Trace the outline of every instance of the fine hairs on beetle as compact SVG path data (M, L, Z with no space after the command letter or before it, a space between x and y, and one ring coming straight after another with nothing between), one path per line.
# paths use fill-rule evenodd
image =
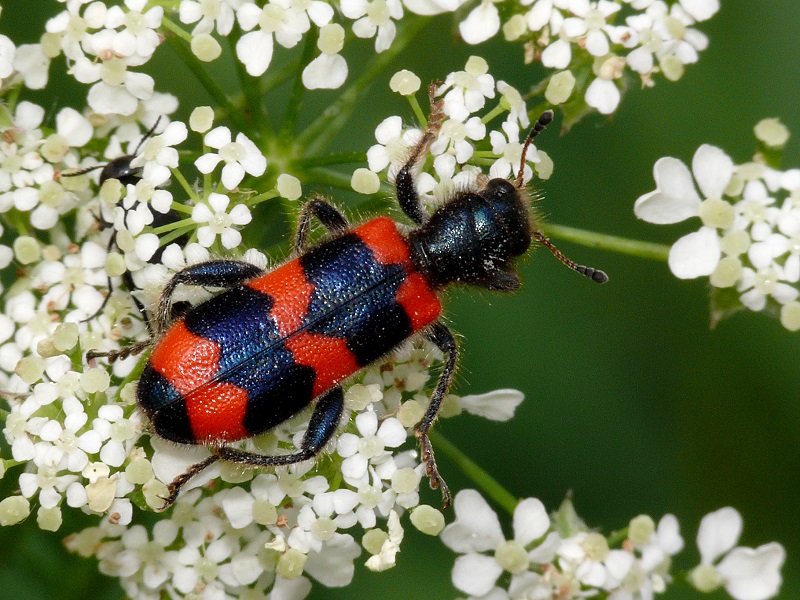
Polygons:
M574 263L557 250L535 225L522 187L526 155L534 138L553 120L552 110L542 114L527 136L515 180L492 178L480 189L457 192L429 215L417 194L413 172L436 138L444 117L431 85L431 115L423 133L395 177L397 204L415 227L404 234L389 217L380 216L352 228L340 210L321 197L313 197L302 207L291 260L269 272L239 260L212 260L183 268L166 284L151 320L151 338L112 352L88 351L88 361L105 356L110 362L153 348L137 384L137 401L156 435L179 444L208 445L212 454L171 481L163 509L174 503L184 483L220 459L254 467L277 467L312 459L324 449L339 427L344 410L343 380L381 359L411 336L422 336L442 351L445 362L425 413L414 429L432 489L441 488L444 508L451 504L451 494L439 473L429 435L452 382L459 353L454 336L441 318L440 292L452 284L464 284L501 292L515 291L520 285L515 262L537 240L571 269L600 284L608 281L605 272ZM299 448L288 454L264 455L228 446L276 427L313 403L313 411ZM224 289L220 293L174 317L172 294L181 284ZM316 218L330 234L325 240L310 246L308 236L312 218Z

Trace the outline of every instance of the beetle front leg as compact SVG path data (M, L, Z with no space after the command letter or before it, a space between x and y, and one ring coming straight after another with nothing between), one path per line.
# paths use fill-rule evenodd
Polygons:
M87 360L91 365L95 359L101 357L107 357L110 363L139 353L154 343L168 328L173 320L172 294L179 285L190 285L223 288L230 288L264 274L263 270L256 266L242 261L228 260L217 260L200 263L187 267L175 274L167 284L161 294L157 310L152 323L148 322L148 328L151 333L150 339L139 342L118 350L105 352L88 351L86 355Z
M312 217L316 217L325 228L331 233L335 235L345 233L349 228L349 223L342 213L335 207L326 200L320 196L316 196L308 201L303 207L299 217L298 225L294 245L294 252L297 257L307 249L307 242Z
M404 213L417 225L422 225L427 221L428 215L419 198L413 176L412 171L418 162L423 159L429 148L438 135L443 120L445 115L442 111L443 101L435 99L435 95L437 84L433 83L429 88L429 94L431 106L431 110L426 128L421 138L412 149L406 161L395 176L395 184L397 200Z
M420 444L421 461L426 463L426 468L430 481L431 489L441 488L444 509L451 505L451 494L445 482L439 474L432 446L428 437L429 430L435 421L441 409L442 404L449 390L456 368L458 352L456 342L452 332L440 321L435 323L427 333L427 338L445 354L446 360L442 374L432 395L428 409L422 419L415 427L415 434Z
M264 274L264 270L250 263L233 260L215 260L200 263L187 267L176 273L163 289L155 317L154 336L158 337L165 332L171 323L172 307L172 297L176 288L180 285L188 285L229 289Z

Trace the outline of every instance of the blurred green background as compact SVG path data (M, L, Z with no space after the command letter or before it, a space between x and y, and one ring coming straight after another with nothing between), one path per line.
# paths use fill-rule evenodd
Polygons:
M800 416L800 371L797 367L800 339L763 315L744 312L709 331L706 283L674 279L665 264L561 243L561 250L577 261L605 269L612 280L600 288L568 271L542 249L522 266L522 292L506 297L460 291L450 294L446 316L463 338L457 393L478 393L501 387L518 387L527 395L513 422L497 425L469 415L443 422L439 430L516 495L538 497L554 510L569 490L586 523L610 532L640 513L678 515L687 547L677 564L689 569L698 561L694 538L701 516L724 505L733 505L744 515L743 545L755 546L777 539L788 549L781 598L800 598L800 446L796 438ZM710 46L677 84L658 79L655 89L630 91L612 120L591 116L561 138L555 126L538 141L556 162L555 174L543 187L542 209L551 222L666 244L698 226L696 222L661 228L634 219L633 200L653 188L652 165L660 156L671 155L688 162L700 143L718 144L738 162L749 160L755 147L752 127L763 117L779 117L794 134L786 148L784 167L800 167L800 43L800 6L796 0L725 0L719 14L699 28L710 37ZM478 52L489 60L492 74L524 90L543 76L541 67L522 65L521 48L495 40L476 48L455 42L450 20L438 17L372 88L369 99L336 145L339 150L366 150L373 142L374 126L389 114L402 114L409 124L414 118L407 105L387 89L388 76L400 68L414 70L425 83L462 68L467 57ZM96 574L96 563L72 557L59 547L62 534L41 534L32 519L22 526L0 529L0 596L8 598L121 598L117 583ZM459 596L449 581L454 554L410 528L396 570L378 575L359 568L353 585L339 591L316 587L311 598L450 598ZM36 41L46 19L62 6L45 0L5 1L0 30L18 43ZM174 69L169 81L157 80L156 90L176 93L183 103L177 118L186 119L192 107L208 101L166 45L146 69L153 73ZM48 94L31 96L47 108L69 104L80 108L81 87L62 77L52 78ZM472 486L445 457L439 463L453 491ZM307 96L306 119L337 96L334 92L319 92ZM373 54L372 42L354 42L349 49L351 76L360 54ZM702 597L691 589L677 587L662 597L669 599ZM2 483L2 497L11 492L17 479L11 472ZM439 495L430 491L424 498L435 506ZM64 67L56 61L51 76Z

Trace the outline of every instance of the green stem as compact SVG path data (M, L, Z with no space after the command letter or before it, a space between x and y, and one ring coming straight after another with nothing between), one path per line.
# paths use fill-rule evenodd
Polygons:
M390 48L374 57L362 72L361 76L343 92L335 102L297 137L298 146L305 149L304 153L307 157L319 154L330 145L347 123L362 97L375 79L380 76L397 55L404 49L430 20L423 17L405 18L398 26L398 32Z
M300 63L298 70L298 74L295 78L285 114L282 121L282 125L279 133L279 137L283 146L291 146L296 129L297 120L300 110L304 93L306 89L300 74L312 60L317 51L318 29L313 27L306 36Z
M647 259L667 262L670 246L624 238L616 236L588 231L566 226L551 224L546 224L540 227L546 235L561 240L565 240L589 247L598 248Z
M312 181L315 185L324 186L329 186L352 191L350 175L345 174L322 168L307 172L309 182Z
M415 94L410 95L406 96L419 124L421 125L426 124L427 118L424 111L423 111Z
M333 153L320 156L310 156L306 158L300 158L292 161L292 168L304 169L341 164L366 163L367 157L365 152L355 152L347 152Z
M188 44L190 44L192 40L192 35L167 17L162 17L162 25L176 36Z
M199 201L197 194L183 174L180 169L176 168L172 168L170 169L172 176L176 178L181 186L189 197L196 202Z
M628 538L628 528L621 529L623 530L612 532L607 538L609 547L614 548L621 544Z
M248 124L245 128L239 127L241 131L246 132L249 137L262 138L268 137L272 133L269 121L264 115L262 100L263 96L260 87L260 78L249 75L243 62L237 58L233 61L236 68L237 77L244 96L244 111L243 120ZM236 45L241 36L241 31L235 27L228 37L229 44L232 55L236 57Z
M193 229L195 223L191 218L187 218L155 228L151 231L157 235L160 236L172 231L178 231L178 235L173 237L179 237L187 231Z
M217 104L223 108L227 115L240 131L249 131L250 127L242 115L240 110L236 107L227 95L215 82L208 72L201 66L200 62L191 52L187 45L180 38L182 29L165 17L162 22L165 28L174 34L166 36L168 42L185 65L192 73Z
M279 196L277 189L273 189L266 192L262 193L247 199L243 203L248 206L253 207L265 201L273 199Z
M503 106L503 102L499 102L496 106L480 119L483 124L487 124L496 117L503 114L503 113L507 112L507 108Z
M265 96L276 88L285 83L301 72L301 60L298 56L290 60L278 69L276 64L274 69L272 65L261 79L259 88L261 96Z
M451 459L488 497L492 499L512 516L518 503L518 498L509 492L487 472L471 460L456 446L438 432L431 431L430 436L433 446Z

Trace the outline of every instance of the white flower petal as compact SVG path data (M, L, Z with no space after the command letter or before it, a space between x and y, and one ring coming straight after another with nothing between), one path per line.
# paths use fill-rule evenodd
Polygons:
M348 75L348 67L345 59L338 54L329 55L323 53L306 66L302 74L302 81L304 86L308 89L336 89L342 86Z
M724 587L735 600L766 600L775 596L779 591L782 581L780 570L785 560L785 550L780 544L773 542L754 549L741 547L733 549L720 563L717 568L724 580Z
M710 564L718 557L732 548L739 539L742 529L742 518L738 511L730 507L724 507L703 517L698 530L697 539L697 544L700 551L702 564Z
M730 181L734 167L732 159L720 149L712 145L704 144L697 149L692 162L692 170L702 194L707 198L721 198L724 191Z
M236 54L245 66L248 73L253 76L260 76L266 71L271 61L273 50L273 42L272 35L261 31L255 31L246 34L240 38L236 45Z
M720 259L721 254L719 238L715 229L703 227L698 231L687 235L679 239L670 250L668 261L671 270L676 277L683 279L688 279L711 275Z
M657 186L656 191L641 196L635 203L634 212L638 218L656 224L667 224L676 223L699 214L700 199L695 189L690 171L682 161L669 157L665 157L658 160L654 166L654 178Z
M698 21L706 21L718 12L720 8L720 4L719 0L680 0L681 7L691 16Z
M445 528L440 536L443 542L454 551L463 553L472 551L481 552L496 548L505 539L497 516L488 504L476 490L462 490L457 494L454 503L456 520Z
M542 64L546 67L556 69L565 69L569 64L571 60L571 47L569 42L565 40L559 39L546 47L542 53L541 60Z
M526 498L519 503L515 509L513 519L513 525L515 534L513 538L524 546L541 537L546 533L550 525L550 519L542 502L535 498Z
M604 79L596 78L589 86L586 92L585 97L586 103L590 106L596 109L602 114L607 115L613 113L619 104L621 97L620 91L612 81Z
M478 554L470 553L456 559L452 572L452 582L457 589L474 596L482 596L491 590L503 570L493 558Z
M524 395L521 391L513 389L499 389L484 394L476 395L461 396L460 403L463 409L468 412L488 419L501 422L510 420L514 415L515 409L524 400Z

